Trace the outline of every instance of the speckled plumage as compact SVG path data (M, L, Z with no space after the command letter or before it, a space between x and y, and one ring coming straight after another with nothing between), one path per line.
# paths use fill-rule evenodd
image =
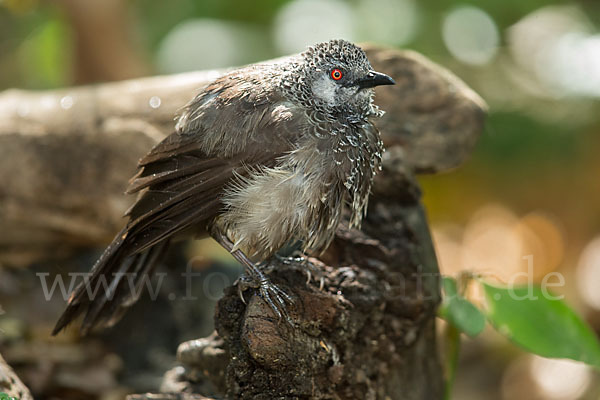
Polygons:
M267 259L287 243L300 240L306 252L322 251L330 244L346 204L352 212L350 224L358 227L365 211L373 177L379 168L383 149L378 132L371 119L382 114L373 103L373 85L394 83L389 77L373 72L364 52L349 42L336 40L319 44L286 62L269 65L255 65L233 71L217 79L200 92L182 111L174 132L150 151L139 163L140 171L131 182L129 193L140 192L138 200L128 212L129 221L92 269L92 285L104 276L111 282L113 293L104 293L100 299L87 299L84 286L77 288L55 330L60 330L80 313L85 312L83 331L97 325L111 325L135 299L127 292L124 278L112 278L115 271L135 271L136 286L142 275L151 273L157 260L173 237L188 233L199 235L216 232L226 235L238 249L258 261ZM329 76L332 68L338 68L344 74L338 82Z
M305 252L323 251L332 240L345 204L349 205L352 211L351 226L359 226L365 211L373 177L379 168L383 147L377 130L369 118L383 114L372 103L372 90L366 90L356 99L354 89L350 88L348 95L338 94L337 103L331 104L317 95L312 85L333 67L343 66L350 80L353 74L366 74L371 68L364 52L353 44L343 41L333 41L312 47L291 63L278 66L272 80L273 90L281 90L286 100L281 102L281 111L291 119L295 115L299 119L293 121L296 128L292 147L273 167L256 169L247 176L239 176L237 182L227 189L224 201L228 209L219 220L238 247L262 259L267 258L288 242L298 240L303 243ZM323 79L331 79L326 74Z

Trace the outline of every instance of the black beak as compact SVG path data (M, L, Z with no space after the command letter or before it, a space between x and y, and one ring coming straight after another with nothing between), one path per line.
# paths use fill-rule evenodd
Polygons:
M370 88L381 85L394 85L395 81L392 78L385 74L374 71L370 71L365 77L358 80L357 83L360 89Z

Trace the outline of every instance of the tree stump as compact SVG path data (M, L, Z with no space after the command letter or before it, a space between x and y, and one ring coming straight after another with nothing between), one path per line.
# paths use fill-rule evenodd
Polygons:
M297 300L288 310L297 326L293 328L277 318L258 294L253 294L244 305L233 286L219 302L216 314L217 334L208 339L183 343L177 355L186 368L175 375L181 381L189 380L190 385L203 379L211 380L219 394L226 394L228 398L251 399L440 399L443 392L443 379L436 346L434 321L439 300L439 273L424 213L419 201L419 191L413 178L401 165L398 153L388 152L385 157L383 173L378 177L368 214L361 231L345 229L341 224L333 244L321 260L308 259L323 274L309 283L301 265L275 261L271 278Z

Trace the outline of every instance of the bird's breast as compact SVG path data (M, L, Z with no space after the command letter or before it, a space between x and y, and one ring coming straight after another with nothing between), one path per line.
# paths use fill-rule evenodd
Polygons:
M299 240L303 242L305 251L311 252L325 249L334 237L336 228L340 221L345 203L350 206L352 213L351 225L358 226L364 213L373 176L379 164L381 145L376 131L355 130L349 133L342 127L330 127L319 125L302 138L293 150L279 158L277 166L249 171L247 175L235 182L228 188L224 201L226 211L221 215L221 220L234 243L248 254L261 259L266 259L291 241Z
M241 180L230 187L224 199L226 209L221 218L230 237L238 247L250 254L262 259L267 258L289 242L295 240L301 240L307 250L319 249L328 245L333 235L336 223L341 213L342 196L338 194L336 199L335 190L330 187L315 174L284 163L284 165L255 171L247 178Z

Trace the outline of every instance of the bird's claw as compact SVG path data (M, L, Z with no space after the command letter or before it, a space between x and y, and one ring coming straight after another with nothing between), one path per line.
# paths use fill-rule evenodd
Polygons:
M293 304L294 300L290 295L273 283L270 280L263 272L257 268L248 274L243 274L235 283L238 289L238 294L243 303L247 304L242 292L250 288L257 289L261 298L268 304L279 320L285 319L290 325L295 326L287 311L287 305Z
M279 320L285 319L292 327L294 324L287 311L287 304L293 305L294 301L290 295L273 283L266 277L260 281L259 294L275 313Z
M309 284L312 280L314 275L318 279L319 285L319 290L323 289L325 281L324 280L324 275L322 269L308 261L307 257L303 255L289 257L285 257L278 255L274 256L283 264L301 269L305 273L307 277L306 284Z
M245 274L243 274L234 282L234 286L236 286L238 290L238 295L243 303L247 304L243 294L247 289L252 288L256 288L257 286L253 283L253 279Z
M293 256L282 256L278 254L275 254L275 258L276 258L282 263L286 265L295 265L301 263L303 263L302 264L307 262L307 258L303 255L301 254Z

